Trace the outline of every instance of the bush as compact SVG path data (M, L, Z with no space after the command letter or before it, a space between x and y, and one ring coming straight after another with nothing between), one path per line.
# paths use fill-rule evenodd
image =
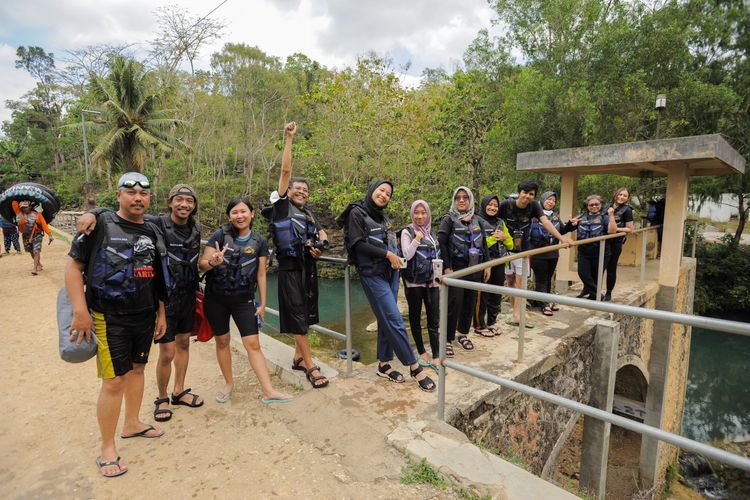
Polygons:
M711 243L699 242L695 252L698 260L694 305L694 313L711 315L750 309L750 248L732 244L730 240L720 243Z

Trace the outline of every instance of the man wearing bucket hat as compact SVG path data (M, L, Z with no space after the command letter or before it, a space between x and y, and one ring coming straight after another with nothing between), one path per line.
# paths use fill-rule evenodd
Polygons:
M150 182L143 174L129 171L119 179L116 193L119 205L118 211L99 214L96 228L87 235L82 234L73 239L65 274L66 289L72 306L71 341L75 340L80 344L84 337L90 342L94 332L97 339L97 367L102 383L97 403L97 415L101 436L101 454L95 459L100 472L104 477L114 477L124 474L128 469L118 455L115 443L115 434L123 399L125 403L125 416L120 438L157 438L165 434L162 428L142 422L139 415L144 392L144 371L153 338L159 338L166 333L166 312L164 303L167 295L167 277L165 273L167 251L160 228L144 219L151 200Z
M161 229L167 249L167 268L169 288L166 304L167 326L166 335L154 341L159 345L159 356L156 367L157 386L159 393L154 402L154 419L159 422L169 421L174 413L169 407L170 403L195 408L203 405L204 400L184 387L189 358L189 342L192 332L199 276L197 264L200 247L200 225L195 221L194 216L198 208L198 200L194 190L190 185L182 183L174 186L169 192L168 199L169 215L159 216L145 216L145 220L155 223ZM80 217L77 226L78 232L89 233L96 225L96 216L107 209L95 209ZM171 400L168 392L168 386L172 371L172 363L174 363L175 377Z

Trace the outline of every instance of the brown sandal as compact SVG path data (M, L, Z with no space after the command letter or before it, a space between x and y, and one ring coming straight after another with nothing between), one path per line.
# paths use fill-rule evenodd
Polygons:
M305 370L306 377L311 384L314 389L319 389L325 387L329 384L329 380L325 376L321 374L317 376L313 376L312 373L316 370L320 372L320 367L314 366L308 370ZM319 384L316 383L320 381L325 381Z

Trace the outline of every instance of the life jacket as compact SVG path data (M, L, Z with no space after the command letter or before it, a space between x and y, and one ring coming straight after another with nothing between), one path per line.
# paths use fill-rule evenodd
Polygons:
M473 217L468 226L457 218L447 215L452 225L452 234L448 244L454 268L457 269L456 262L465 264L469 262L469 255L472 249L480 254L480 262L482 254L482 240L485 236L485 229L477 216Z
M313 216L308 209L301 209L289 200L289 213L287 217L274 222L270 225L270 229L277 255L283 257L299 257L303 255L305 244L309 241L318 241L319 236Z
M38 226L37 222L39 214L36 210L31 210L27 213L22 213L17 216L18 225L23 235L24 240L31 242L31 241L37 233L43 231Z
M537 218L533 218L530 225L529 236L530 241L533 247L537 248L551 245L555 243L556 239L548 232ZM551 215L548 218L558 232L560 232L562 227L561 220L558 213L553 211Z
M155 305L151 294L141 293L149 284L144 283L141 287L137 286L136 280L141 281L155 278L155 273L151 270L151 276L144 275L147 271L139 269L135 266L136 246L143 235L138 233L129 233L123 230L115 212L105 212L98 217L97 225L103 228L101 240L89 262L87 270L87 293L97 302L120 305L132 310L146 309ZM161 265L163 270L166 270L167 260L167 251L159 228L151 222L143 222L152 227L156 237L154 265ZM171 283L167 272L162 272L168 289L172 288Z
M497 222L493 224L480 216L480 217L485 235L485 239L490 236L497 229L503 230L506 226L502 218L497 217ZM488 248L490 258L494 259L502 257L508 253L503 240L498 240L496 244Z
M524 246L529 241L532 219L530 215L530 210L523 209L523 213L513 202L511 209L505 212L504 220L512 237L515 231L522 231L523 233L522 241L524 242ZM517 252L522 250L522 248L514 248L513 251Z
M196 223L191 224L191 234L186 240L176 232L175 225L170 216L160 216L160 222L164 233L167 252L167 265L165 271L169 273L171 286L168 295L179 291L186 292L193 292L198 289L199 276L197 263L200 252L200 225Z
M223 235L221 247L227 246L223 262L206 273L207 288L212 292L227 295L244 292L254 294L256 283L258 264L258 253L261 243L261 237L256 231L252 231L250 239L245 247L238 245L232 235L233 230L230 224L224 224L221 228Z
M367 237L365 241L373 246L387 250L401 256L401 252L397 244L396 234L391 229L391 225L389 220L386 216L383 221L379 223L374 220L365 210L356 206L353 210L361 210L364 216L365 230ZM366 276L380 276L387 275L390 271L390 264L386 259L376 258L363 254L356 255L356 264L360 273Z
M600 213L599 214L593 215L587 214L583 215L577 226L577 240L599 237L605 235L606 231L604 219L604 215Z
M618 227L623 228L627 224L622 220L625 212L631 208L627 205L622 205L617 208L615 208L613 216ZM604 206L602 212L606 213L612 205L609 203Z
M432 234L429 238L425 236L420 242L413 257L407 261L407 266L402 272L402 276L406 281L416 284L426 284L432 282L432 260L440 258L440 250L436 239ZM407 226L404 230L408 232L413 240L415 238L415 234L414 230L411 226Z

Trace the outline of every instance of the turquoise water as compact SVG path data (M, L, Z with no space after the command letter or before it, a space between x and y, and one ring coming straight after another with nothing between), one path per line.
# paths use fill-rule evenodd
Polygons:
M699 441L750 440L750 337L693 328L683 425L683 432L685 436ZM744 314L739 316L724 318L741 321L750 321L750 315Z

